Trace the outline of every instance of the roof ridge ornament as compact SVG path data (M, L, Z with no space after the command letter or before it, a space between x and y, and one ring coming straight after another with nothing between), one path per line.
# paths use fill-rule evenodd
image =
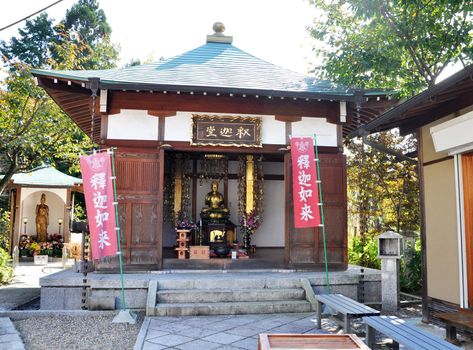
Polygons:
M221 43L232 44L233 40L233 37L224 35L223 33L225 30L225 25L221 22L215 22L213 25L214 34L210 35L207 35L207 39L206 42L209 43Z

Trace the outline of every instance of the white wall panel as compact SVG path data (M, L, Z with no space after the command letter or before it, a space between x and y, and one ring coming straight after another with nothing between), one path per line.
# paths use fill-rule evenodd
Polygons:
M263 144L279 144L284 145L286 144L285 140L285 136L286 132L285 122L277 121L274 116L262 116L262 138Z
M153 116L149 116L145 110L130 110L122 109L120 114L112 115L108 116L108 123L107 138L110 139L139 140L158 140L158 129L159 119Z
M317 133L317 140L318 146L337 146L337 128L336 124L327 123L326 119L319 118L315 118L303 117L301 121L292 123L292 136L311 136Z

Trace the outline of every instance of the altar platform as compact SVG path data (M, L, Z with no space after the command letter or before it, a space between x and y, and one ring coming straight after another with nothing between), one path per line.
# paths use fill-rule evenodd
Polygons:
M242 259L221 258L199 259L177 259L175 253L172 248L167 249L163 248L163 270L169 270L183 269L188 270L255 270L261 269L270 270L284 270L288 268L285 264L284 259L284 248L262 248L258 247L252 252L248 258ZM306 271L325 271L325 263L316 264L312 263L306 264L298 264L293 266L289 266L289 270ZM329 270L338 271L346 270L344 264L329 263Z
M192 315L215 314L237 314L269 312L297 312L314 311L313 294L327 293L325 272L305 271L272 268L264 269L178 270L168 269L124 274L126 304L129 309L146 310L149 315ZM88 274L85 280L83 274L68 269L40 279L41 293L41 309L49 310L56 309L82 309L82 292L86 292L86 307L95 310L120 308L121 292L120 275L116 273L103 273L93 272ZM330 292L343 294L351 298L374 304L379 303L381 298L381 274L379 270L367 269L362 270L356 266L349 266L346 270L329 272Z

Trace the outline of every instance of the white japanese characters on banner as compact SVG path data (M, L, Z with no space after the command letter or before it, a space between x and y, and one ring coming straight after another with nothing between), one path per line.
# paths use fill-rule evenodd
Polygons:
M317 175L314 149L314 145L312 137L291 137L291 144L292 167L294 212L294 223L296 228L316 227L320 225L319 194L317 182Z
M80 161L88 219L89 223L92 259L98 259L105 256L117 255L117 242L115 210L113 202L113 187L111 177L111 163L110 156L107 152L103 152L87 156L81 156Z

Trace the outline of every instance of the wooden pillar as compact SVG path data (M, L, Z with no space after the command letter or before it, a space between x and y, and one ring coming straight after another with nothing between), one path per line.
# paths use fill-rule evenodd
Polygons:
M23 215L23 213L21 209L21 187L17 187L16 189L15 208L15 216L13 230L13 244L16 245L19 243L19 238L21 234L22 227L22 223L23 221L21 215ZM31 221L34 226L34 220L31 220Z
M10 209L10 223L9 242L9 247L8 245L10 255L12 254L13 246L17 244L13 244L13 236L15 221L15 195L14 190L11 190Z
M284 230L285 243L284 258L284 263L287 268L290 262L290 250L291 246L290 241L292 232L293 220L293 209L291 199L292 187L291 178L292 180L291 171L291 157L289 152L284 154L284 179L285 193Z
M165 153L163 149L160 149L159 154L159 174L157 210L157 254L157 258L158 268L161 269L163 264L162 254L163 238L163 218L164 186L164 166L165 162L164 161Z

